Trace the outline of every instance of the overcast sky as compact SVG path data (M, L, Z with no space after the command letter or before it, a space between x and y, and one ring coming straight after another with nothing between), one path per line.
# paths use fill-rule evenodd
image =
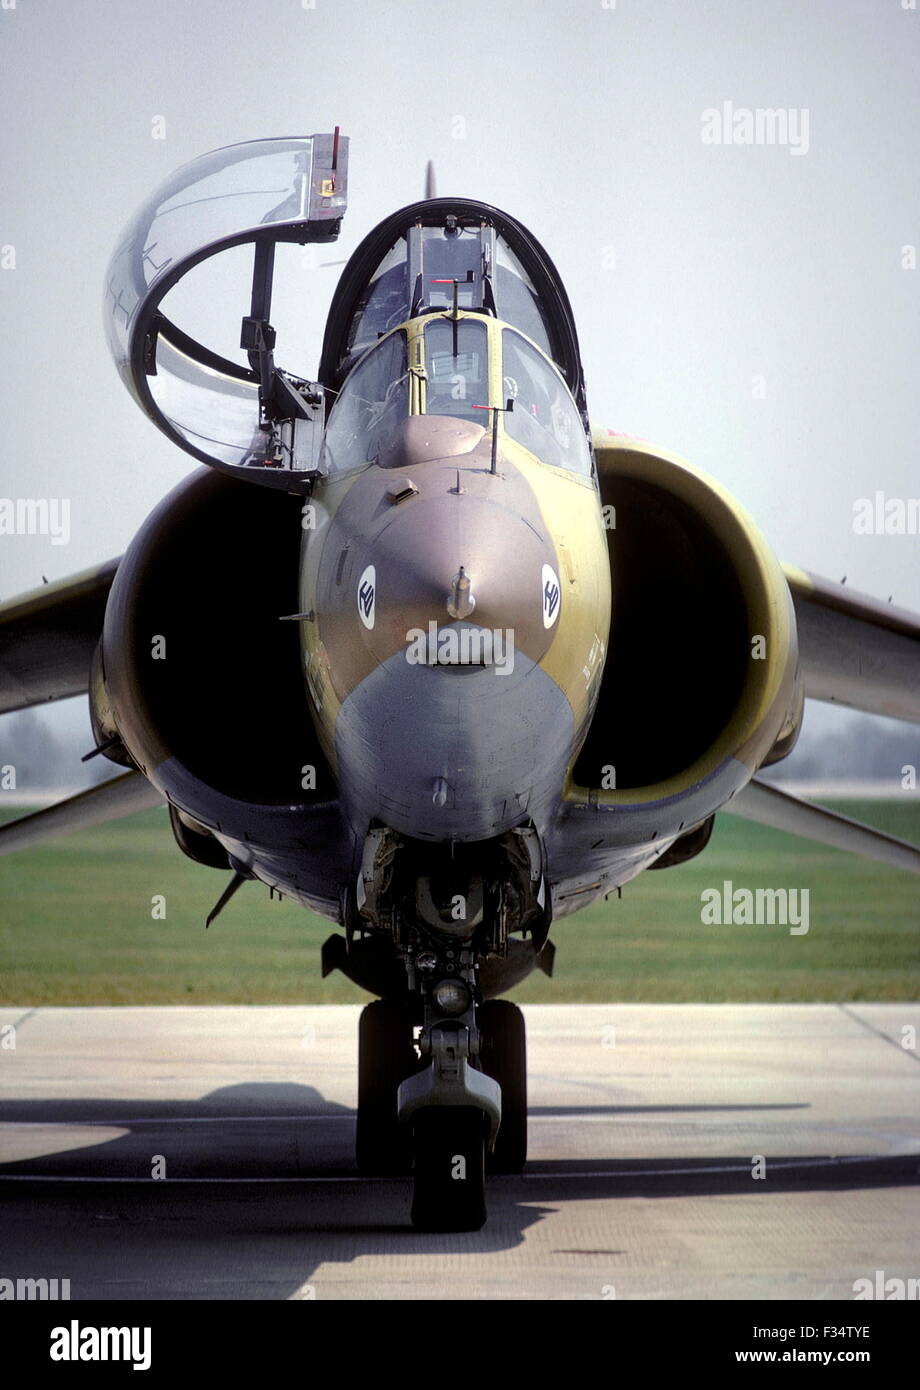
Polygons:
M546 246L566 280L580 335L592 420L661 444L717 476L752 511L781 558L906 606L920 608L920 536L853 534L853 503L878 491L897 499L920 496L920 271L904 267L920 240L920 12L900 0L473 0L457 6L434 0L314 0L14 0L3 0L0 14L3 294L1 497L70 498L72 535L65 546L40 536L0 537L0 597L120 553L162 493L197 464L162 437L128 397L109 360L101 326L101 290L107 259L128 216L169 172L202 152L236 141L341 128L351 139L350 200L341 240L318 260L342 259L385 214L422 195L425 161L435 159L439 193L482 197L522 220ZM703 136L724 104L791 111L795 140L783 145L707 143ZM308 359L280 363L315 372L325 313L340 267L302 268L297 295L279 311L302 326Z

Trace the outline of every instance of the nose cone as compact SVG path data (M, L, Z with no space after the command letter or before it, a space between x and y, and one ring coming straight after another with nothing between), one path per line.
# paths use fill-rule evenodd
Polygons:
M445 485L451 478L441 473L439 490L434 478L419 481L419 494L394 508L392 519L380 532L372 548L374 607L356 634L380 663L407 646L420 629L427 634L456 626L506 634L517 651L538 663L550 644L553 630L543 623L542 579L544 567L555 559L550 542L512 507L479 492L480 480L461 477L460 491ZM502 486L489 479L493 489Z
M449 437L467 447L447 457L419 458L426 450L444 449L444 438L431 442L432 420L410 419L391 467L373 467L357 478L339 508L324 547L317 587L319 629L340 707L335 725L336 755L343 794L357 820L369 814L413 837L481 839L501 832L531 812L540 787L557 779L572 738L572 711L565 695L540 666L557 630L562 607L555 550L527 479L499 455L491 472L491 439L477 426L451 419Z
M471 662L451 661L452 649L476 656L476 642L449 639L448 630L501 634L519 656L538 664L551 643L559 620L561 601L556 552L528 482L498 455L495 474L491 472L491 441L481 427L462 421L416 417L407 421L400 439L385 461L393 466L369 469L356 480L339 508L324 549L317 592L322 634L340 701L378 665L418 649L418 632L441 647L440 665L467 666ZM450 442L466 449L447 457L425 458L426 452L443 451Z

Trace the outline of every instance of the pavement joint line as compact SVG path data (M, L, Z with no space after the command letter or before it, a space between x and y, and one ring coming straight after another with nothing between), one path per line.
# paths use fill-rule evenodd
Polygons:
M844 1003L838 1003L838 1009L861 1026L886 1042L915 1063L920 1064L920 1054L905 1048L898 1042L883 1031L863 1018Z
M410 1183L411 1175L392 1177L360 1174L285 1176L152 1178L136 1176L112 1175L0 1174L0 1182L22 1182L120 1184L141 1184L161 1187L195 1184L231 1185L274 1184L341 1184ZM598 1170L571 1173L537 1172L489 1176L489 1183L519 1181L540 1181L549 1182L636 1178L646 1179L732 1173L750 1175L750 1164L734 1164L616 1171ZM867 1154L861 1155L772 1160L771 1169L784 1171L811 1168L832 1168L870 1163L886 1159L892 1155ZM895 1156L920 1158L919 1152Z
M13 1020L13 1026L18 1033L24 1023L37 1013L40 1006L36 1006L29 1009L23 1014Z
M25 1121L0 1119L0 1128L34 1128L41 1129L54 1127L71 1128L98 1127L103 1128L120 1128L143 1125L163 1126L173 1124L273 1122L284 1123L303 1123L307 1121L320 1122L356 1120L356 1111L348 1114L238 1116L217 1116L163 1117L93 1119L39 1120Z
M294 1124L357 1121L357 1112L353 1109L347 1113L294 1115L129 1117L18 1120L0 1117L0 1129L94 1128L127 1128L145 1125L162 1127L173 1125L236 1123L289 1123ZM576 1118L578 1123L606 1123L615 1124L628 1117L635 1123L637 1116L658 1124L653 1116L675 1112L681 1114L711 1113L718 1111L753 1115L752 1124L765 1124L759 1117L763 1110L811 1109L807 1103L762 1106L632 1107L610 1110L601 1107L594 1113L580 1113L575 1117L569 1113L553 1114L528 1113L529 1125L570 1123ZM0 1100L0 1111L4 1102Z
M352 1110L347 1113L297 1115L133 1117L48 1119L24 1120L0 1118L0 1130L64 1128L137 1128L141 1126L165 1127L173 1125L257 1123L296 1124L342 1122L356 1122L357 1112ZM619 1124L628 1119L634 1124L645 1120L650 1124L669 1123L656 1118L662 1115L710 1115L715 1112L752 1116L750 1124L761 1127L770 1123L760 1118L763 1111L807 1110L812 1107L806 1103L795 1104L680 1107L664 1106L632 1107L610 1110L602 1107L593 1113L528 1114L528 1125L585 1123L598 1124ZM698 1122L687 1119L688 1127Z

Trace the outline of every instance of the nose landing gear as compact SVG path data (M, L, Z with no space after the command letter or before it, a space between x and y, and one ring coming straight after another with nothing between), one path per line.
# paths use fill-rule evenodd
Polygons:
M487 1001L470 1010L476 1017L470 1022L443 1018L430 1021L415 1047L409 1003L381 999L364 1008L359 1025L359 1098L356 1151L359 1169L375 1175L413 1175L412 1223L419 1229L429 1231L468 1231L480 1229L486 1220L484 1173L503 1174L520 1172L526 1160L527 1135L525 1030L522 1010L508 1001Z
M484 1188L484 1162L486 1119L482 1111L473 1107L447 1107L431 1106L418 1111L413 1124L414 1170L414 1191L411 1215L413 1225L419 1230L432 1232L480 1230L487 1217Z
M363 1172L413 1175L412 1224L425 1231L474 1231L486 1222L484 1175L521 1172L527 1156L526 1046L523 1013L512 1003L483 996L508 988L532 968L545 944L549 918L533 832L515 832L499 863L511 862L516 874L482 875L478 863L464 863L452 853L423 873L399 876L399 842L385 827L369 833L356 902L364 922L390 937L393 965L402 960L406 974L379 990L387 996L363 1009L359 1032L359 1093L356 1158ZM369 952L369 938L351 945L351 977L360 979L358 957ZM530 930L530 942L509 940L509 930Z

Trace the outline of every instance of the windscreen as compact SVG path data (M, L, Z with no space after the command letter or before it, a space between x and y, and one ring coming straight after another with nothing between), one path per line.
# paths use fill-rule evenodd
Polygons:
M454 319L439 317L427 322L425 329L426 409L428 415L459 416L488 428L490 418L483 408L489 406L488 367L488 335L484 323L473 319Z

